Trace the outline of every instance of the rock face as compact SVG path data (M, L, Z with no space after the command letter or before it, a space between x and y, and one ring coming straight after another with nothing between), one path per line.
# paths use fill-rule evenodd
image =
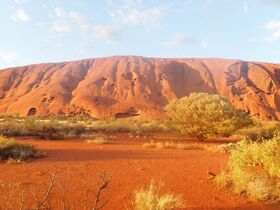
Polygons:
M0 71L0 114L7 114L18 113L22 115L45 115L58 114L73 115L84 114L106 119L114 117L119 118L125 118L135 116L148 119L161 119L166 117L163 108L170 100L188 95L192 92L200 92L215 93L227 97L234 106L244 110L252 115L268 119L280 119L280 65L254 62L246 62L238 60L212 59L166 59L123 56L93 59L69 62L32 65L7 69Z

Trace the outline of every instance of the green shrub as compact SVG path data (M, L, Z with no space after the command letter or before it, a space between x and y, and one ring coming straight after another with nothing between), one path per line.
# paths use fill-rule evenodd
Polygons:
M33 146L29 144L19 144L14 142L14 140L5 138L6 137L0 136L0 161L5 161L10 159L18 161L27 161L31 159L40 157L43 155L35 149L34 146Z
M236 109L224 98L217 95L213 95L205 93L191 93L188 97L184 97L180 99L176 99L171 101L165 108L168 114L174 119L176 123L175 125L177 130L181 132L198 138L203 139L209 136L229 136L235 131L239 129L252 124L253 122L251 118L242 111Z
M173 194L166 194L160 195L159 190L160 192L161 184L158 185L160 186L155 186L155 183L153 179L147 189L142 188L135 192L134 198L135 198L134 202L135 208L137 210L173 210L181 208L184 208L184 204L180 196L177 196Z
M234 150L231 151L229 162L228 164L229 168L228 172L223 172L215 178L218 185L232 188L236 193L243 194L253 199L266 201L269 202L280 202L280 149L279 138L275 137L274 139L265 141L261 143L245 141L246 140L241 141Z

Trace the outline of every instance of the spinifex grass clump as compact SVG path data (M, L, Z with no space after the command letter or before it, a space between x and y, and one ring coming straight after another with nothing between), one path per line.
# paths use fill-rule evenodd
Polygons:
M0 136L0 161L12 160L17 161L26 161L30 160L34 158L37 158L42 156L42 153L41 153L34 148L35 147L29 144L20 144L15 142L14 140L5 138L4 136Z
M223 172L216 177L217 184L224 187L228 187L234 190L236 193L245 195L255 200L261 200L269 202L280 202L280 150L279 137L276 137L271 140L265 141L261 143L246 141L244 140L239 143L235 149L231 151L230 157L228 165L230 169L226 172Z

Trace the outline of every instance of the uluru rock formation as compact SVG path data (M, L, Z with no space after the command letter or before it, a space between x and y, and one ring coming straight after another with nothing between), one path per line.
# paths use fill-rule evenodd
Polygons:
M7 69L0 71L0 114L7 114L18 113L22 115L45 115L58 114L71 115L84 114L106 119L114 117L121 118L135 116L150 119L161 119L166 116L162 108L172 99L188 95L192 92L202 92L215 93L227 97L234 106L244 110L252 115L268 119L280 119L280 99L279 95L280 75L280 65L256 62L247 62L239 60L213 59L172 59L150 58L129 56L113 57L82 60L78 61L32 65Z

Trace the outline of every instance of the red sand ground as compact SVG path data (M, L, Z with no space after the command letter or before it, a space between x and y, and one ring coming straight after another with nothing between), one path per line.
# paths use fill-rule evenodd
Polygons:
M111 200L104 209L111 210L115 210L132 209L133 194L134 190L142 186L147 186L153 178L157 181L162 180L165 184L162 191L173 192L182 196L188 206L186 209L197 210L211 209L236 210L268 210L276 208L264 204L251 202L240 196L235 195L231 192L217 187L208 177L207 171L218 173L225 168L227 160L227 155L212 152L204 150L185 150L187 151L169 149L165 150L151 149L143 148L142 144L148 140L136 138L130 138L125 134L117 134L118 138L108 145L88 145L81 141L76 140L54 141L45 141L27 137L18 139L21 142L26 142L34 144L39 149L47 153L47 157L24 164L0 164L0 180L4 182L16 182L26 186L34 184L44 183L48 181L48 173L52 171L57 171L64 172L64 181L70 189L70 197L74 197L77 201L81 201L82 197L81 191L75 189L82 186L96 183L97 179L96 175L104 170L113 177L109 188L104 195ZM81 202L76 205L76 209L82 209Z

